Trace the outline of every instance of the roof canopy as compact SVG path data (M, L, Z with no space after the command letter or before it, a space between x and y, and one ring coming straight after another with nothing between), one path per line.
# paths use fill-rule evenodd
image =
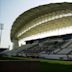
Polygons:
M72 3L52 3L50 4L44 5L33 8L25 12L18 17L15 21L12 26L11 33L11 40L16 39L15 34L25 25L34 19L39 17L40 16L44 15L45 14L51 13L57 11L66 10L67 9L72 10Z

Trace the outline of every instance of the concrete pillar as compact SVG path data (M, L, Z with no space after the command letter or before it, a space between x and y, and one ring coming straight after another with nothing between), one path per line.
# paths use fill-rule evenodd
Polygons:
M13 48L18 48L19 47L18 40L13 40Z

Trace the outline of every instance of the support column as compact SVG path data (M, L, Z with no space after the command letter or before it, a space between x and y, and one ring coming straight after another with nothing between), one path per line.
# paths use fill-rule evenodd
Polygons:
M18 48L19 47L18 40L13 40L13 48Z

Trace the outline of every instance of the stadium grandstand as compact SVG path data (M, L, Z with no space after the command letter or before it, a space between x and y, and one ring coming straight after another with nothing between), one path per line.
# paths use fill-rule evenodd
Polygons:
M7 48L0 48L0 56L1 56L10 50Z
M36 7L29 10L20 15L14 22L12 26L11 32L10 37L11 35L11 40L13 43L13 49L10 51L5 53L6 55L11 56L19 56L24 57L41 58L54 59L71 60L72 60L72 30L71 32L72 28L72 3L50 3L52 4L48 4ZM57 34L52 32L57 31L59 33ZM67 32L67 30L70 30L70 32Z

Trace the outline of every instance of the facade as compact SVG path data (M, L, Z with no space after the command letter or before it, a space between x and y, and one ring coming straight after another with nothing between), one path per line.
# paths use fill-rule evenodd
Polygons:
M50 4L44 5L34 8L31 9L25 12L18 17L13 24L12 27L10 37L11 35L11 41L12 41L14 45L13 50L7 53L7 55L12 56L16 56L31 57L47 58L50 59L59 59L72 60L72 32L70 33L65 32L63 35L55 35L54 33L54 36L49 36L49 32L52 32L54 30L58 30L64 28L68 28L68 30L71 26L72 28L72 3L52 3ZM24 44L20 46L19 47L19 42L24 42L25 40L26 44L24 46ZM43 35L46 34L46 36L43 36L41 39L42 34ZM35 38L36 37L38 38Z
M24 38L26 38L34 35L41 34L45 32L47 32L62 28L67 27L68 27L72 26L72 3L53 3L55 4L50 4L41 6L34 8L31 9L25 12L18 17L15 21L12 26L11 33L11 40L14 44L14 48L17 46L19 46L18 42Z

